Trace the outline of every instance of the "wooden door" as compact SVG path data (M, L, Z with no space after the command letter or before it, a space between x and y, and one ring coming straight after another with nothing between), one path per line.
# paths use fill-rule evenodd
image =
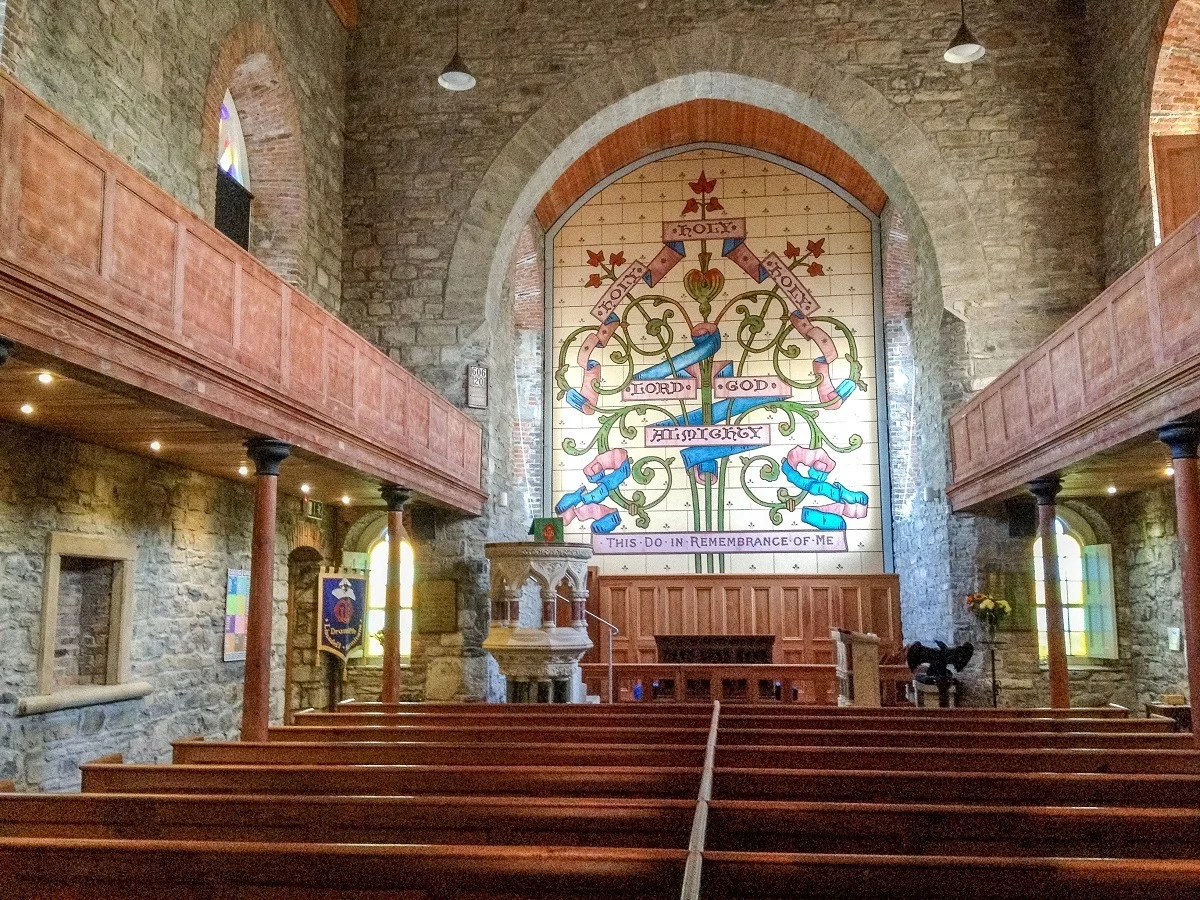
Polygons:
M1200 209L1200 135L1164 135L1152 137L1157 198L1162 236L1168 236Z

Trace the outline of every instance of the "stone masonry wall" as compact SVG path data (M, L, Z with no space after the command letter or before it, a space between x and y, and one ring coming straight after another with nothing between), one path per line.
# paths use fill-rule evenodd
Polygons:
M1110 284L1153 247L1153 226L1149 152L1149 129L1151 97L1162 35L1176 0L1145 0L1136 4L1117 0L1091 0L1087 4L1087 23L1092 89L1094 95L1096 172L1103 229L1104 281Z
M446 285L462 219L491 164L520 127L577 79L604 64L614 53L668 54L680 37L707 28L717 57L722 35L751 36L754 55L786 60L793 51L821 54L831 84L841 76L862 81L905 115L936 148L962 191L964 212L987 260L990 295L969 306L965 323L940 314L941 278L927 244L917 243L918 287L911 334L916 362L912 404L918 466L913 482L940 492L946 484L945 415L970 391L1000 372L1098 292L1102 265L1093 164L1089 70L1080 64L1082 23L1075 3L976 5L971 22L992 52L983 63L959 68L940 58L957 24L957 9L936 0L797 0L714 0L700 5L653 0L615 0L610 3L482 0L463 10L463 56L480 83L471 93L451 94L436 86L436 76L452 49L452 35L435 0L365 0L349 54L344 318L459 404L466 362L486 358L496 373L514 368L507 309L485 310L482 296L446 297ZM905 634L944 637L952 628L949 598L957 589L947 559L974 561L975 531L949 516L944 500L920 501L896 529L897 560L906 582ZM487 490L513 492L516 483L507 446L516 411L494 401L488 416ZM437 566L478 566L483 539L497 539L513 527L485 519L445 529ZM488 270L494 262L483 254L462 263ZM486 624L486 607L475 603L473 614ZM958 580L974 581L974 568Z
M342 186L346 32L327 3L308 0L218 0L200 5L187 0L148 3L137 0L92 0L64 3L57 0L7 0L0 66L110 150L120 155L199 215L204 215L203 183L211 178L217 160L200 154L206 85L226 35L247 22L259 22L278 45L298 104L307 176L305 262L300 273L280 272L317 300L335 311L341 300Z
M227 568L248 568L253 504L251 485L197 475L165 463L77 442L26 427L4 424L0 426L0 779L14 779L20 789L66 790L79 788L78 763L117 751L133 762L169 761L171 741L195 733L214 739L235 737L240 724L243 664L222 662L226 579ZM132 540L139 548L133 574L135 606L132 636L131 679L149 681L155 690L143 699L17 718L16 699L36 694L44 566L48 534L55 530ZM281 497L274 619L272 722L282 720L288 543L299 517L299 502Z

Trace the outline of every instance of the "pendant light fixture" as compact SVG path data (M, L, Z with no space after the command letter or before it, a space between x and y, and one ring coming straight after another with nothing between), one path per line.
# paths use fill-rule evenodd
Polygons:
M965 19L965 0L960 0L960 9L961 15L960 26L944 56L945 61L954 64L965 64L974 62L984 57L986 49L975 37L967 25Z
M444 89L452 91L464 91L472 89L476 84L476 79L466 68L461 56L459 48L460 13L459 0L455 1L455 50L452 58L438 78L438 82Z

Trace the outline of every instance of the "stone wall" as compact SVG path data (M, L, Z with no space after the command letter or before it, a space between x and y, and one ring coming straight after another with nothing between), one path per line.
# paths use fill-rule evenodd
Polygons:
M543 515L544 453L545 328L545 266L542 230L535 220L526 227L518 244L510 277L514 286L514 366L516 382L516 418L513 425L513 477L517 495L513 498L528 519Z
M342 186L346 33L327 3L307 0L219 0L200 7L188 0L172 0L150 4L133 0L94 0L68 4L55 0L7 0L0 65L50 105L200 215L209 209L215 176L216 151L201 153L206 89L226 37L252 22L276 45L298 105L304 152L306 218L299 271L279 271L320 302L336 310L341 300Z
M1087 3L1087 26L1095 124L1096 179L1099 188L1103 238L1105 283L1111 283L1153 247L1153 223L1149 152L1149 127L1151 96L1162 35L1176 0L1146 0L1140 3L1127 3L1120 0L1093 0Z
M227 569L248 567L253 504L251 485L201 476L162 462L80 443L30 428L0 424L0 779L14 779L20 789L66 790L79 787L78 763L117 751L133 762L169 761L171 740L198 733L212 739L235 737L240 724L243 664L222 662ZM139 547L133 574L135 610L132 633L131 679L150 681L154 692L142 699L22 717L14 715L17 699L37 694L43 576L48 535L55 530L130 540ZM274 627L272 721L281 721L283 701L287 555L299 515L299 502L281 498Z

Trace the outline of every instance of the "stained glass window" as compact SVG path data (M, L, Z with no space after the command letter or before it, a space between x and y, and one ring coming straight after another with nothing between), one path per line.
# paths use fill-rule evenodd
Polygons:
M880 406L874 222L865 211L828 183L770 159L719 148L702 148L645 161L600 189L552 231L552 346L548 361L554 386L548 424L552 440L549 506L565 520L568 540L590 540L604 574L677 574L705 572L858 574L884 572L888 501L879 458L887 430Z
M231 94L227 90L220 108L220 119L218 139L218 166L249 191L249 178L244 137L239 116Z
M367 657L382 657L383 651L382 645L377 636L383 629L388 563L388 538L386 532L369 550L369 570L367 604ZM411 656L413 621L414 554L410 544L405 540L401 545L401 564L400 583L401 589L400 640L401 662L407 664Z

